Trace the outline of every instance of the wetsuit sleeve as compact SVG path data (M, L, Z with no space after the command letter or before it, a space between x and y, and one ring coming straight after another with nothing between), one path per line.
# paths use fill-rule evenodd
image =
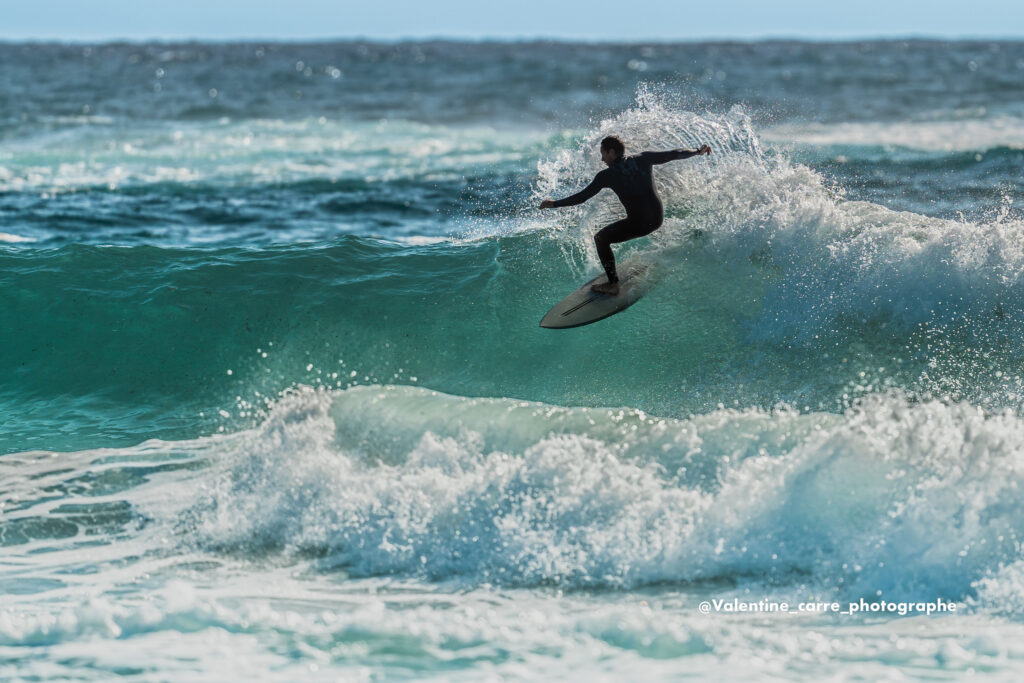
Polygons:
M697 149L689 149L681 148L679 149L664 151L645 151L640 156L641 159L653 165L663 164L671 161L689 158L695 156L699 153Z
M554 202L554 207L561 207L577 205L587 201L607 186L604 171L597 174L592 182L580 192Z

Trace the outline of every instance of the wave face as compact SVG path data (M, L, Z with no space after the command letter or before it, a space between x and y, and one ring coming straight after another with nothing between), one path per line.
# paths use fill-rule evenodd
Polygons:
M739 678L753 680L956 678L980 671L1011 681L1024 658L1021 535L1024 222L1020 195L1023 43L1008 42L713 43L694 45L436 43L0 45L0 482L0 589L0 678L94 680L530 679L661 680ZM591 237L622 210L606 192L582 206L541 213L539 201L576 192L601 166L596 147L604 135L620 134L632 151L713 145L714 155L658 166L654 178L667 210L665 224L648 238L616 246L617 258L651 264L651 291L627 311L590 326L561 332L538 328L545 311L599 270ZM703 601L955 602L956 615L701 613Z
M643 91L635 105L540 164L533 197L566 194L598 168L589 150L609 131L619 131L641 148L671 148L710 139L718 152L712 160L660 166L657 183L669 209L665 225L649 240L620 247L619 255L656 262L660 283L633 313L565 335L538 329L536 323L551 304L597 267L590 236L619 214L610 195L562 213L546 226L530 211L509 215L500 226L481 221L450 237L345 235L315 244L190 248L149 245L16 246L0 255L7 304L3 312L9 401L71 395L95 401L162 406L124 420L165 423L170 433L191 414L227 409L236 396L272 395L298 381L338 387L369 383L417 383L458 395L515 397L561 405L629 405L664 415L683 415L729 405L768 407L780 402L815 410L842 408L851 397L889 388L1000 407L1017 402L1021 374L1022 266L1021 221L1006 212L988 221L942 220L841 197L817 172L763 147L744 109L719 115L688 112L656 92Z

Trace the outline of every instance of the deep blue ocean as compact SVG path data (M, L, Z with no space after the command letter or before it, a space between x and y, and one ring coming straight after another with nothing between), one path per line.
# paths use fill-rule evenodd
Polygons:
M1024 42L879 41L621 44L539 42L0 44L0 679L16 681L431 680L1020 680L1024 665ZM657 284L630 310L590 326L560 332L537 327L551 305L600 271L591 237L623 212L610 191L579 207L539 212L538 203L579 191L602 166L597 143L617 133L631 152L711 145L714 154L655 167L655 180L667 212L662 229L615 252L653 265ZM865 605L856 613L796 611L805 602ZM735 602L790 605L789 613L712 607ZM882 605L954 604L934 615Z

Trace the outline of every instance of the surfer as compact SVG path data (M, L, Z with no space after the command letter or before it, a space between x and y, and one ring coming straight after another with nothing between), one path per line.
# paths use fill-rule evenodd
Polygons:
M663 207L653 185L652 166L703 154L710 155L711 147L705 143L698 149L679 149L659 152L647 151L635 156L625 157L625 145L617 136L608 136L602 140L600 148L602 161L609 167L598 173L590 184L578 193L559 200L544 200L538 208L545 209L576 205L587 201L604 188L611 188L626 209L626 217L601 229L594 237L599 259L607 274L608 282L592 285L592 291L615 296L620 289L611 245L648 235L661 226L663 221Z

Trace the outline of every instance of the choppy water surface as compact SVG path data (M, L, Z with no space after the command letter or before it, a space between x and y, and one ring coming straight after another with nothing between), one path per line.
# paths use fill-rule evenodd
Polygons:
M527 43L0 45L0 543L0 677L13 680L280 680L678 678L1012 680L1024 666L1023 505L1024 247L1020 177L1024 167L1024 43L917 42L628 45ZM621 211L611 195L560 212L537 212L538 200L577 191L600 166L596 142L613 132L635 150L712 144L714 155L658 167L655 177L668 212L663 229L616 252L654 263L659 284L631 310L592 326L560 333L536 327L546 309L598 269L590 236ZM702 612L702 602L954 602L954 614Z

